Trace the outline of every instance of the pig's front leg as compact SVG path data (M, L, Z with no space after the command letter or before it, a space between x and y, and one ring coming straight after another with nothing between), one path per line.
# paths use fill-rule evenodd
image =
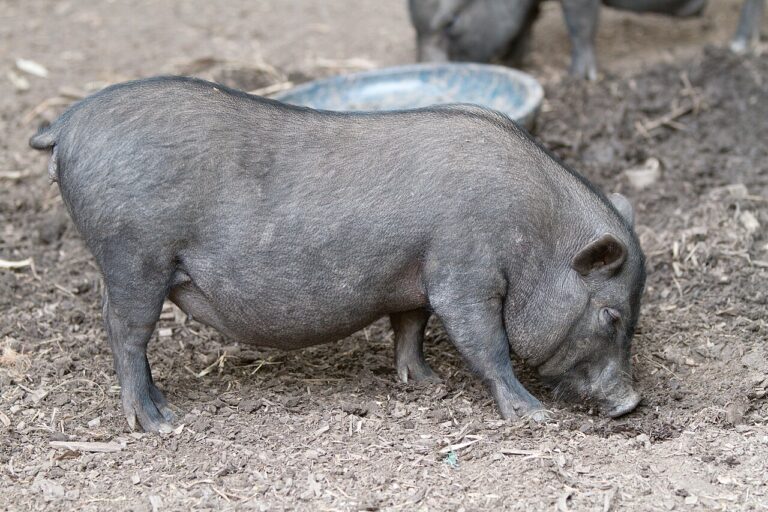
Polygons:
M395 361L398 377L404 383L411 381L416 382L428 379L437 379L436 375L426 362L423 351L424 331L430 315L427 310L414 310L389 315L395 336Z
M579 78L584 78L594 81L597 77L597 63L595 53L595 39L598 23L601 4L600 0L561 0L564 17L569 32L572 48L571 74Z
M529 417L537 421L545 421L549 416L541 403L529 393L516 377L511 363L508 340L503 324L501 298L486 299L476 303L446 303L435 307L435 312L441 319L451 340L472 368L484 381L493 395L503 418L508 419Z

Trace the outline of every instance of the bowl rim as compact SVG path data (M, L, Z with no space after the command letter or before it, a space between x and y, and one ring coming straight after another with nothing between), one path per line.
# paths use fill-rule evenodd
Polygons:
M535 113L540 107L544 97L543 85L531 75L521 70L492 64L453 62L445 62L443 63L420 63L386 67L346 74L340 74L313 80L274 94L269 97L275 100L291 103L286 98L295 95L308 93L312 89L344 81L354 81L374 77L383 77L419 72L444 70L493 72L497 74L506 75L521 84L526 91L523 103L514 110L520 113L515 116L521 122ZM339 112L356 112L351 109L324 109ZM480 105L484 108L495 110L488 106ZM411 109L392 109L392 111L407 110ZM507 112L501 111L500 112L511 117Z

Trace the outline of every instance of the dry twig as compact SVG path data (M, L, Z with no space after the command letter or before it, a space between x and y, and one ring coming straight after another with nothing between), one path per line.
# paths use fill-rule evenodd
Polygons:
M50 441L50 446L54 448L74 451L98 453L110 453L122 451L123 446L117 443L109 442L90 442L68 441Z
M21 268L30 267L34 264L32 258L27 258L23 260L14 261L10 260L0 259L0 269L17 269Z

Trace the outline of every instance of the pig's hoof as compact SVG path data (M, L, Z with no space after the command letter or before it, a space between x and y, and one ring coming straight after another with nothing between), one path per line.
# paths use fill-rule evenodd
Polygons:
M428 366L426 362L422 361L421 362L399 365L398 370L398 376L400 381L404 383L427 382L440 382L440 377Z
M522 418L528 418L537 423L545 423L553 419L553 416L551 412L544 409L535 409L537 410L532 410L522 415Z
M168 433L173 430L172 424L176 419L175 415L168 405L167 401L161 391L151 383L148 392L139 394L127 393L123 389L123 407L125 415L131 430L137 430L137 424L144 432L151 432Z
M576 78L583 79L590 81L597 81L597 65L594 57L580 57L573 61L570 70L570 74Z
M544 423L550 421L553 416L551 412L543 408L541 404L537 402L536 404L529 404L527 403L507 408L501 408L501 416L507 420L530 420L539 423Z
M730 51L738 55L741 55L746 53L749 47L748 42L742 39L734 39L730 44Z

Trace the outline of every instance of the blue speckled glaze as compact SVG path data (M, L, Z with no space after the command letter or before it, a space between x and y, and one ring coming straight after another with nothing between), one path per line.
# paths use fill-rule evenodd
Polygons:
M328 78L310 82L271 96L275 99L288 103L326 110L347 111L394 110L414 108L447 103L471 103L494 109L504 113L522 125L531 127L543 99L543 90L540 84L528 74L509 68L491 65L460 63L422 64L389 68Z

